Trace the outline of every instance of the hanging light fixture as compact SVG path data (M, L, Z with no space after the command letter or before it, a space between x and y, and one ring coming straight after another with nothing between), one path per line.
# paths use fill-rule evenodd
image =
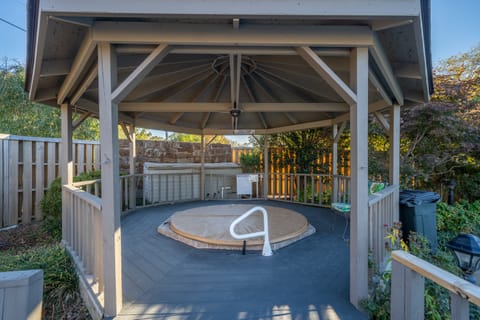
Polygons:
M447 243L447 247L452 250L456 259L457 264L462 271L466 280L474 284L478 283L473 275L480 267L480 238L472 234L461 234L456 237Z

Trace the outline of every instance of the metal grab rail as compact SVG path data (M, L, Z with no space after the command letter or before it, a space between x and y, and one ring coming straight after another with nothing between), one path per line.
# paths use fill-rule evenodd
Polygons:
M270 256L273 254L271 248L269 239L268 218L268 214L265 208L260 206L256 206L243 214L232 222L229 229L230 233L232 237L238 240L243 240L251 238L263 236L264 238L264 243L262 253L263 256ZM261 211L263 214L264 227L263 231L255 232L241 235L237 234L234 230L236 225L245 219L249 216L257 211Z

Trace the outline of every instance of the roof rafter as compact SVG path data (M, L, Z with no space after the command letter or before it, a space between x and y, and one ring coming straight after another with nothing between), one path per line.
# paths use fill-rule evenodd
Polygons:
M309 47L300 47L296 49L298 53L324 80L350 105L356 104L356 94L352 91L350 87L345 84L342 79L336 75L334 71Z
M133 72L119 85L117 87L112 94L112 102L118 103L124 99L144 78L169 52L169 48L168 44L162 43L157 46Z
M57 104L61 105L74 87L79 79L80 75L84 70L94 51L96 47L96 43L93 39L92 32L87 32L84 38L76 56L71 67L70 71L63 82L59 90L57 98Z

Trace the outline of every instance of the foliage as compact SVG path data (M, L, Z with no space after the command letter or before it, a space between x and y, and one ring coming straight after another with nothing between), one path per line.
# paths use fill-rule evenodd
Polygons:
M52 181L49 188L40 202L40 208L43 214L44 219L42 222L42 228L57 241L61 241L61 228L62 196L62 189L61 178L59 177ZM97 170L85 172L73 178L74 182L96 180L101 178L101 171Z
M58 244L54 245L33 248L20 254L4 254L0 255L0 272L20 270L39 269L43 269L44 275L44 289L43 298L45 314L43 318L48 319L82 319L89 318L88 311L84 308L79 311L74 307L82 303L80 295L78 291L78 281L73 264L65 250Z
M465 199L472 201L480 198L480 45L468 52L454 56L441 62L434 70L434 82L435 92L432 98L432 103L403 109L401 126L402 138L401 144L402 150L402 181L405 186L417 188L432 189L440 192L443 184L444 186L453 178L457 183L456 194Z
M432 103L409 108L405 108L402 114L401 166L402 180L403 184L412 188L437 189L442 183L446 183L453 178L462 181L462 174L469 172L480 175L480 128L471 125L457 114L457 110L455 106L442 103ZM462 190L467 199L475 194L476 190Z
M170 135L169 134L168 141L181 142L201 143L201 136L199 135L190 134L178 133L174 133ZM211 143L230 144L230 140L228 140L225 136L219 135L214 136L212 135L205 135L205 139L206 143L209 142Z
M331 132L331 128L322 128L318 129L312 129L272 135L271 140L271 147L280 147L287 151L288 156L282 156L276 153L274 155L274 160L276 160L281 167L291 167L291 172L298 173L321 173L328 172L328 166L324 167L318 165L318 160L324 153L329 154L332 143Z
M51 236L58 241L60 241L62 236L61 227L62 198L62 189L61 178L59 177L53 180L44 196L40 202L40 208L43 214L42 226L46 233L47 233Z
M24 90L25 72L23 65L16 62L6 61L0 68L0 132L17 135L28 136L55 137L60 137L60 132L61 122L59 109L35 103L30 102L28 96ZM96 119L89 118L82 123L74 132L74 139L93 140L99 139L99 125ZM74 118L80 117L75 115Z
M461 232L478 232L480 228L480 201L470 203L463 201L450 206L440 202L437 206L437 219L438 245L436 253L432 254L429 242L425 237L411 232L408 238L408 247L403 242L400 227L397 223L387 235L390 250L397 249L408 250L412 254L460 277L461 272L455 262L452 254L445 245L451 239ZM390 319L391 273L390 269L380 273L375 270L376 274L372 279L370 296L368 300L363 301L362 305L372 319ZM427 279L425 283L425 319L430 320L450 319L449 303L449 291ZM471 306L470 319L478 319L480 315L479 309Z
M245 172L250 173L254 173L261 172L262 166L262 162L261 157L259 152L253 152L251 153L241 154L240 157L240 163L244 171Z

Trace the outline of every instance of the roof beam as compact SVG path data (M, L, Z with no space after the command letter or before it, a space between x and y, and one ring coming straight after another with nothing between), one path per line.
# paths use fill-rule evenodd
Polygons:
M200 45L192 46L187 46L184 45L180 46L172 46L170 53L173 54L225 54L262 55L288 55L297 55L296 51L290 47L272 47L234 46L236 47L228 46L204 46ZM155 45L135 45L121 44L117 46L117 52L120 54L149 54L155 47ZM348 48L315 48L313 49L319 56L338 57L347 57L351 54Z
M97 103L90 100L84 98L80 98L77 102L75 106L81 109L96 115L98 116L99 111ZM131 124L135 124L135 119L125 114L119 112L118 117L119 122L125 122Z
M130 22L104 22L98 21L93 28L93 40L100 42L105 41L113 43L133 44L168 43L172 45L231 46L288 46L292 47L305 46L346 47L368 46L373 45L372 31L367 26L321 26L277 25L273 26L265 25L243 25L238 29L233 29L231 25L213 24L165 23Z
M273 134L291 131L294 131L310 129L314 128L327 127L333 125L332 120L322 120L318 121L310 122L306 123L296 124L288 126L273 128L267 130L268 135L269 134Z
M395 70L395 75L400 78L412 79L416 79L421 80L422 76L420 72L420 68L419 64L411 63L400 63L402 64L397 64L394 66Z
M379 69L393 94L396 100L399 105L404 105L404 98L403 93L399 84L393 72L391 65L385 52L377 35L373 33L374 45L370 47L370 52Z
M72 130L74 130L78 128L92 113L88 112L84 112L78 119L76 119L72 125Z
M381 125L385 133L389 136L390 134L390 125L388 121L382 113L378 112L375 112L373 113L375 117Z
M369 68L369 73L368 77L373 86L375 87L381 96L389 106L393 104L391 99L389 95L387 93L383 86L378 79L371 68Z
M60 105L64 102L66 98L70 93L73 88L76 84L81 74L84 70L94 51L96 47L96 43L93 41L92 32L87 32L84 38L76 56L71 67L70 71L62 84L58 93L57 100L57 104Z
M350 87L345 84L342 79L336 75L334 71L309 47L300 47L297 50L298 54L324 79L344 100L346 102L350 105L356 104L356 94L352 91Z
M349 112L349 106L344 103L241 103L240 108L245 112Z
M114 103L118 103L124 99L144 78L168 53L169 49L169 45L162 43L157 46L133 72L116 88L112 94L112 100Z
M124 112L141 112L158 113L181 112L228 112L232 106L229 102L223 103L211 103L193 102L189 103L177 102L124 102L119 104L119 111ZM348 112L349 108L347 104L343 103L240 103L239 108L244 112Z
M391 106L392 105L388 105L383 99L372 103L369 103L368 109L369 113L371 113L376 112ZM350 119L349 113L345 113L345 114L339 116L333 119L332 118L332 123L335 124L341 123L345 121L349 121Z
M49 0L44 0L40 2L42 12L60 16L75 13L81 13L85 16L91 16L101 14L107 17L113 17L133 15L194 16L205 16L210 17L214 16L235 17L252 17L256 16L269 17L289 17L293 16L311 18L319 15L333 19L345 19L349 17L392 17L417 16L420 10L420 1L408 0L401 1L381 0L372 1L368 0L344 0L340 6L338 0L322 0L322 5L320 9L317 1L300 0L296 1L286 1L280 6L278 0L252 1L241 3L236 0L208 1L188 0L182 0L182 5L178 4L178 0L163 0L160 7L155 1L147 0L137 0L133 2L129 0L85 0L79 1L71 0L67 1Z
M70 70L70 68L72 64L72 60L70 59L60 59L56 60L47 60L43 61L40 74L40 77L63 76L68 74Z
M154 102L126 102L119 104L119 111L124 112L147 112L151 113L178 112L228 112L232 106L229 102L223 103L198 103Z
M340 128L339 128L337 133L334 138L334 143L338 143L345 129L346 129L347 121L342 121L344 122L341 122Z
M95 63L93 67L89 72L74 94L73 95L70 101L70 102L73 106L80 98L90 86L95 79L97 78L98 74L98 63Z

